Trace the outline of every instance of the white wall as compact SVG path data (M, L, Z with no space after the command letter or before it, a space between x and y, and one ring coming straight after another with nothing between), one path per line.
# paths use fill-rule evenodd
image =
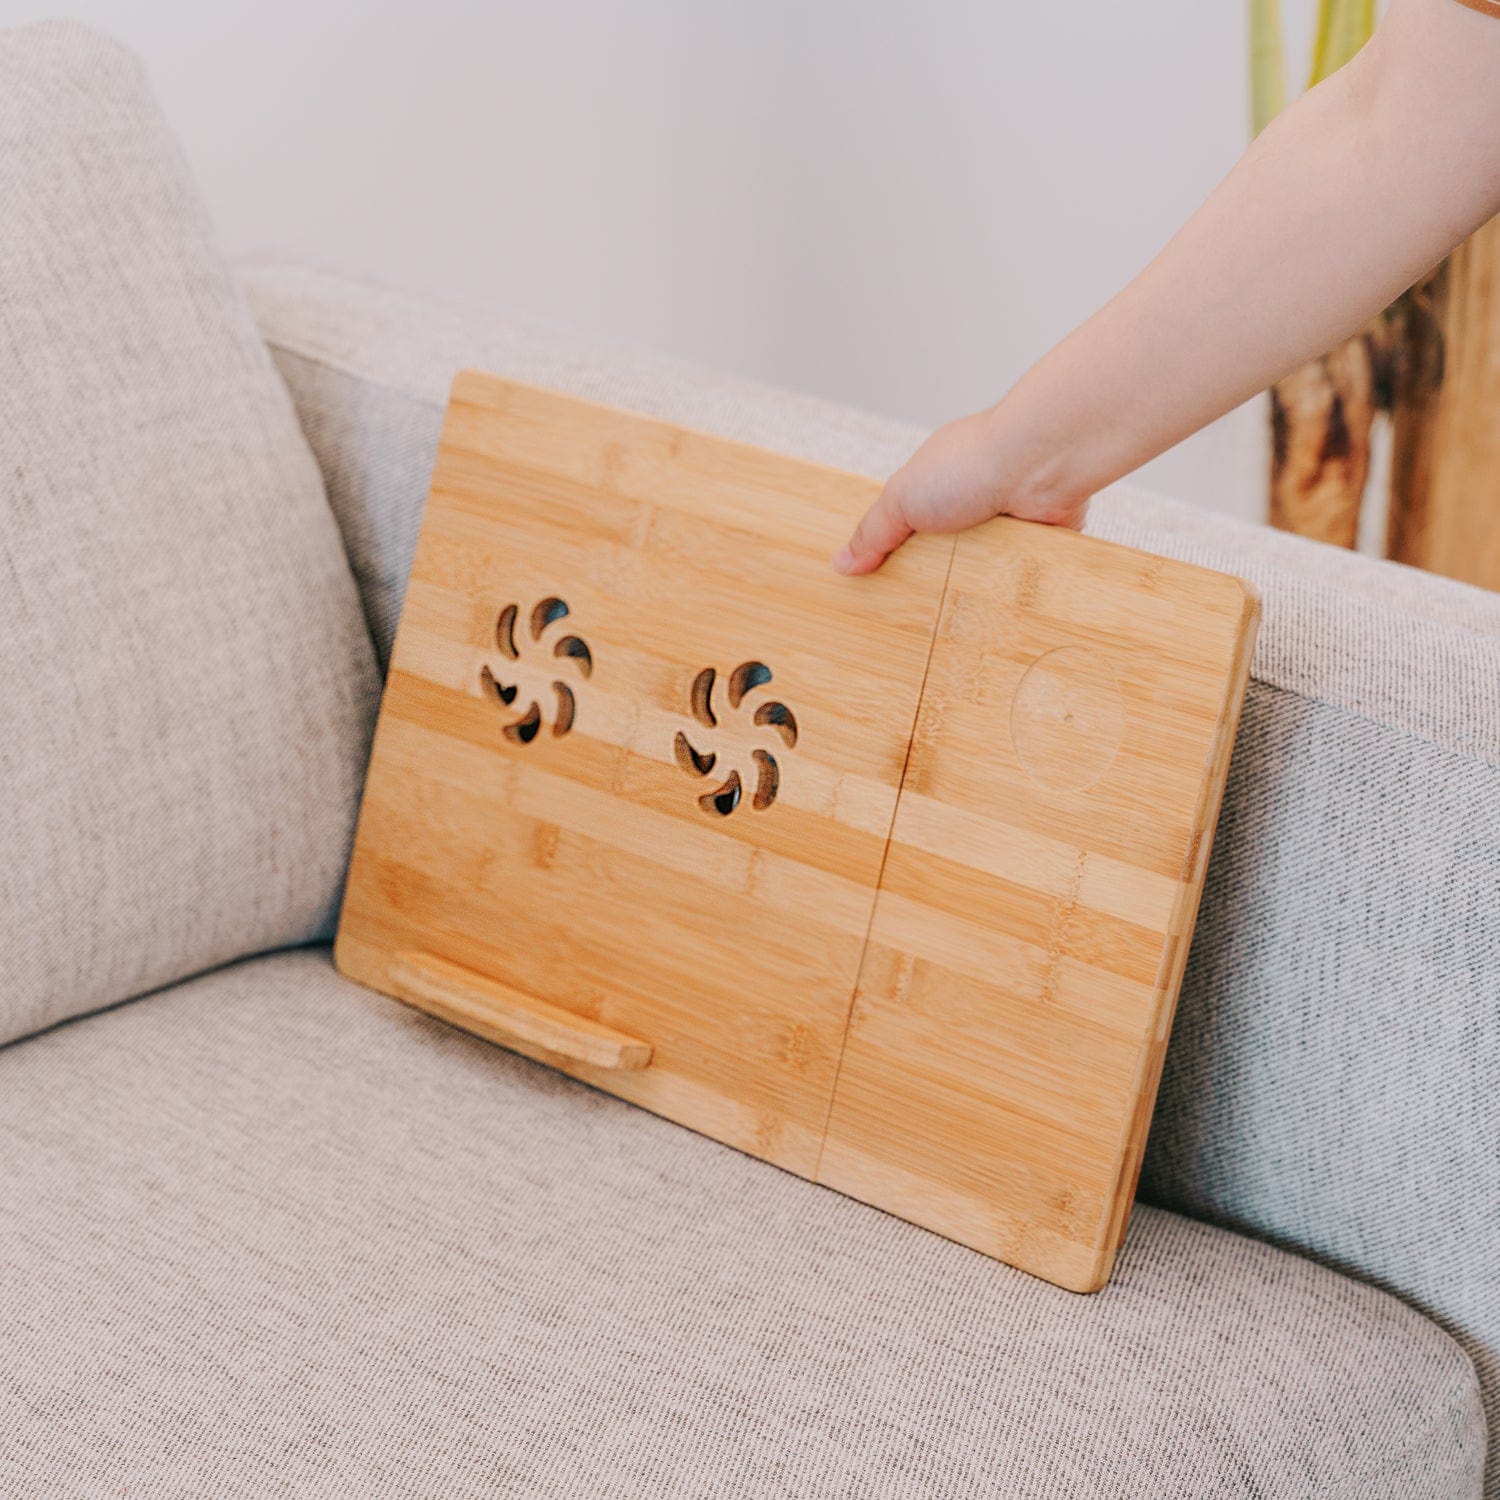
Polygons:
M1246 139L1243 0L741 0L428 0L422 5L379 0L71 0L66 11L118 34L144 57L205 189L228 250L278 252L623 342L637 342L930 424L985 403L1142 265L1232 163ZM1257 518L1263 505L1264 411L1256 403L1158 461L1145 476L1153 486ZM0 18L18 22L60 12L57 3L0 0ZM1307 4L1290 7L1298 60L1306 55Z

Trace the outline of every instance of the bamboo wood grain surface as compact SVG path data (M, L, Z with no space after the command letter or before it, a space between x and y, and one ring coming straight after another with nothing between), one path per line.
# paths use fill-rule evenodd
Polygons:
M1049 528L1004 520L958 539L817 1179L1075 1290L1095 1290L1107 1280L1133 1195L1248 671L1257 607L1237 580Z
M456 379L384 696L335 955L343 973L723 1141L1080 1291L1101 1285L1123 1234L1248 669L1257 608L1237 580L1070 534L1003 520L955 539L918 537L875 576L842 579L827 560L879 488L877 482L476 373Z

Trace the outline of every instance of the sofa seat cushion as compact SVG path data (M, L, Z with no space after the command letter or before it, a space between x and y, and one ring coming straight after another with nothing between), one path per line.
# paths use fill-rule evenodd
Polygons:
M1488 1496L1500 1500L1500 1165L1494 1122L1500 1059L1500 595L1119 487L1096 498L1088 528L1099 536L1244 576L1262 592L1262 627L1141 1182L1146 1201L1282 1244L1395 1291L1455 1333L1474 1360L1487 1393L1492 1433ZM339 515L378 643L387 646L399 612L452 370L470 364L869 474L889 473L923 435L911 427L638 351L618 349L294 266L267 264L245 270L252 305L295 398Z
M241 292L217 252L191 179L138 64L125 50L79 25L51 23L0 33L0 423L0 897L0 1042L251 953L330 932L344 871L378 688L372 647L321 477Z
M1064 1496L1455 1497L1477 1494L1485 1440L1473 1367L1447 1334L1388 1295L1270 1247L1159 1210L1139 1209L1112 1286L1092 1298L1072 1295L721 1146L343 981L320 949L246 962L0 1051L0 1432L0 1493L187 1496L818 1495Z

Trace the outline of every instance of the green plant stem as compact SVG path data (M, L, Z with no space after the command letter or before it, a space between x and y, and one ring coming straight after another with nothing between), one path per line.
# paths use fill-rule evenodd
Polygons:
M1257 136L1286 103L1286 79L1285 54L1279 0L1250 0L1249 11L1252 127Z
M1320 0L1318 27L1309 87L1317 85L1352 59L1373 34L1375 26L1375 0Z

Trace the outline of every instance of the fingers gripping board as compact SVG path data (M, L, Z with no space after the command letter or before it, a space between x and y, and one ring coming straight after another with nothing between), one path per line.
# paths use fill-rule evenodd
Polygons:
M477 373L455 381L381 710L335 956L345 974L716 1138L1078 1291L1104 1285L1127 1219L1248 670L1258 609L1239 580L1078 536L1003 519L955 538L916 537L874 576L842 579L826 561L880 488L876 482Z

